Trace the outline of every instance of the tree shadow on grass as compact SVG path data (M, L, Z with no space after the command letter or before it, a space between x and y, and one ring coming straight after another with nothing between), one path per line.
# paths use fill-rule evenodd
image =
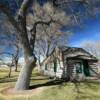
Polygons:
M77 95L75 98L75 100L100 100L100 96L90 95L83 94L85 95L81 94L83 95Z
M0 80L5 79L9 78L7 77L9 76L5 76L1 78L0 79Z
M43 78L45 77L41 78L42 77L38 78L31 78L31 80L49 80L49 78L47 77Z
M80 88L80 82L73 82L75 87L75 91L78 93L81 93Z
M94 81L86 81L84 82L83 82L86 87L94 91L97 91L99 89L100 91L100 82Z
M6 69L0 69L0 73L5 73L6 72L7 74L8 70Z
M34 89L40 87L51 86L60 85L66 81L64 80L51 80L47 82L46 83L33 85L28 88L30 89Z
M86 100L84 99L93 100L100 100L100 96L96 95L94 95L88 92L89 91L83 92L81 91L80 86L81 88L81 83L84 84L85 88L93 90L91 91L93 92L97 92L98 88L100 91L100 85L99 87L100 83L100 82L92 81L85 81L83 82L74 82L75 87L77 94L75 98L75 100Z
M84 93L80 90L80 86L81 82L73 82L75 87L74 89L77 94L76 93L75 100L82 100L82 96L79 95L84 95ZM83 100L84 100L84 99L83 98Z
M0 83L5 83L12 82L16 82L18 80L15 78L11 78L13 79L9 78L4 78L6 79L2 78L4 79L0 79Z
M8 77L9 76L5 76L1 78L0 79L0 83L13 82L15 82L17 79L17 75L15 75Z
M36 73L32 73L31 77L43 76L39 73L37 71Z

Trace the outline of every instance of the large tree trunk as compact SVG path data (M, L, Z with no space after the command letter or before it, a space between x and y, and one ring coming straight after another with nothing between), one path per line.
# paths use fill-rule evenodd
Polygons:
M30 62L24 66L23 66L19 75L19 77L15 87L16 90L24 90L29 89L30 79L32 71L35 65L35 62L33 61L31 62Z
M32 55L28 56L30 57L25 58L25 66L23 66L21 70L17 81L15 86L15 90L24 90L29 89L30 79L32 72L33 69L36 65L36 60L34 56ZM25 53L25 55L26 55L26 54Z
M15 87L16 90L25 90L29 88L31 74L33 69L36 65L36 58L34 54L33 55L33 51L29 44L28 38L27 34L23 34L23 37L21 37L22 39L23 50L24 52L25 66L23 66L21 70L17 81Z
M23 0L23 3L22 3L17 15L19 16L16 16L16 19L13 17L11 11L10 13L10 9L3 4L0 4L0 11L1 11L6 14L9 20L14 27L18 32L18 34L16 34L18 37L21 45L22 45L24 53L25 62L25 66L23 66L20 73L17 81L15 87L16 90L24 90L29 88L30 78L32 71L32 70L36 65L35 66L36 62L36 58L34 54L33 55L34 50L34 46L33 46L33 50L30 44L30 41L28 37L26 26L26 19L27 11L30 6L30 4L31 4L33 0ZM33 38L32 44L34 45L35 43L35 38ZM35 32L36 31L36 27L37 23L34 28Z
M24 36L20 38L22 38L22 43L24 54L25 66L23 66L21 70L17 81L15 86L15 90L24 90L29 89L30 79L32 72L33 69L36 65L36 58L34 54L33 55L33 51L32 48L31 48L29 43L27 34L21 34Z

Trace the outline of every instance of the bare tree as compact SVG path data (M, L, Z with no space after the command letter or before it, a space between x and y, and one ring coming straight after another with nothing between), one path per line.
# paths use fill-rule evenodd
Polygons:
M3 52L4 53L5 52L6 53L9 53L13 55L13 61L14 59L13 63L15 67L15 71L17 71L18 62L20 53L21 52L21 48L18 37L16 37L15 32L17 34L15 30L7 18L3 13L1 18L0 19L1 28L0 26L1 30L0 39L1 37L0 42L0 48L1 46L4 50L0 51L1 54ZM7 50L6 51L6 52L5 51L5 49L7 49L10 49L8 48L12 49L8 52L7 51ZM6 27L6 31L5 29Z
M1 0L0 3L0 12L2 12L6 14L9 20L16 30L17 32L17 34L16 34L19 38L21 44L23 48L25 61L25 66L23 66L19 75L15 88L17 90L22 90L27 89L29 88L30 78L33 68L36 66L36 57L34 53L35 42L36 38L37 26L40 25L46 25L48 26L52 24L53 23L58 22L58 20L56 20L58 16L58 15L53 18L55 19L50 18L50 17L43 20L39 20L34 23L32 28L30 32L31 32L31 36L29 39L27 29L26 27L27 25L26 17L29 10L30 7L31 9L32 1L34 0L23 0L22 4L21 5L18 10L16 17L15 19L11 12L11 9L4 4L3 4ZM63 0L61 3L61 0L59 4L54 1L59 1L57 0L53 0L53 5L55 5L56 3L55 9L59 9L59 10L63 8L63 6L59 6L66 3L69 4L72 2L75 4L75 2L79 2L83 7L83 4L87 5L86 8L87 10L89 6L90 7L92 6L91 1L95 1L94 0L88 1L90 0L71 0L71 2L68 0ZM70 8L70 12L72 12L72 16L75 20L77 22L76 18L77 18L75 14L74 15L73 10L71 6L69 6ZM42 14L44 13L40 11L42 10L40 10L39 14L43 13ZM77 16L82 14L78 13L77 12ZM53 11L48 9L47 9L49 11ZM57 7L58 5L59 7ZM66 7L68 7L67 5Z
M13 56L14 58L13 54L7 52L3 52L1 53L0 51L0 58L1 60L0 65L4 65L2 66L6 65L9 69L8 76L9 79L11 76L12 69L13 63ZM5 58L6 57L10 60L5 62Z
M82 44L83 49L84 48L95 56L99 59L100 57L100 41L95 41L97 42L91 41L84 41Z
M35 15L31 14L30 13L27 17L28 29L31 30L33 24L37 21L51 20L51 24L50 25L46 24L39 24L37 27L36 43L35 44L35 52L38 59L39 65L41 66L44 60L46 60L49 55L57 45L62 45L66 44L67 46L67 39L71 33L72 32L63 32L59 29L63 26L68 24L70 20L70 17L69 16L67 17L64 11L59 10L55 9L54 8L52 4L50 3L45 3L44 6L40 6L36 1L33 6L33 10L35 13ZM40 65L40 58L42 56L43 59ZM64 37L66 37L65 41L64 42Z

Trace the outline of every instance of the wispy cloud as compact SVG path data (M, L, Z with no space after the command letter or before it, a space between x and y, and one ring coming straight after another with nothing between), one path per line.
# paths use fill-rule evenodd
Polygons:
M100 35L99 31L97 32L93 32L89 31L91 32L79 33L79 32L74 34L70 39L69 41L69 45L72 46L80 47L83 43L83 42L87 42L88 41L93 42L100 41Z
M12 61L12 57L3 57L3 59L1 58L4 63L11 63ZM24 57L20 57L19 60L19 64L25 65L23 64L25 64L24 59Z
M95 44L99 42L100 44L100 40L91 40L85 39L87 40L83 40L72 43L69 45L76 47L83 47L85 43L86 44L88 43L91 44Z

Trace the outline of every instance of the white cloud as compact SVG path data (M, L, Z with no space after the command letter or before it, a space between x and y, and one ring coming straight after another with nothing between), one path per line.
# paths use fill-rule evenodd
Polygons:
M100 46L100 40L96 41L90 40L81 40L83 41L79 41L77 42L72 44L72 46L77 47L82 47L86 44L88 43L89 44L95 44L93 45L99 44Z
M4 63L11 63L12 58L10 57L5 57L2 59L6 62Z
M19 60L19 64L24 65L25 64L24 59L24 57L20 57Z
M1 58L4 62L5 63L11 63L12 59L12 57L4 57L2 58ZM24 65L25 61L24 63L24 57L20 57L19 60L19 64Z

